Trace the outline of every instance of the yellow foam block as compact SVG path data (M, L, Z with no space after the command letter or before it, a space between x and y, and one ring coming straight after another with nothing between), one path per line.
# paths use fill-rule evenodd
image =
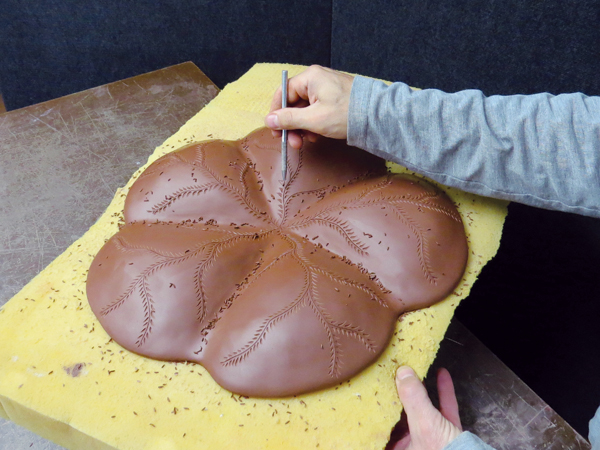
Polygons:
M108 209L95 225L8 302L0 312L0 414L70 449L276 449L383 449L401 412L394 385L394 370L401 364L410 364L422 378L434 358L456 306L466 296L482 268L498 249L507 204L445 188L457 205L465 223L470 249L467 271L455 292L438 305L400 317L392 342L376 363L354 378L326 391L285 399L257 399L240 397L220 388L200 365L154 361L125 351L105 333L88 306L85 291L86 272L94 256L108 238L116 232L128 188L144 168L140 168L128 185L118 191ZM284 67L292 76L303 70L300 66L258 64L236 82L229 85L216 98L154 152L149 163L188 142L210 139L238 139L261 125ZM393 170L404 171L401 167L393 165Z

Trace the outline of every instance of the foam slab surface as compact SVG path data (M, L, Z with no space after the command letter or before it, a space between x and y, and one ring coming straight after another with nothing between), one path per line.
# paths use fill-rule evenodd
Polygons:
M399 364L410 364L422 378L434 358L454 311L460 300L467 296L481 269L498 250L507 203L479 197L443 187L457 206L464 222L470 249L466 273L456 289L447 299L432 307L401 316L391 343L374 365L357 376L335 387L311 394L274 400L250 398L232 394L218 386L201 366L194 364L160 362L132 354L113 342L100 326L88 305L85 293L85 280L90 263L107 239L117 232L126 194L145 166L133 175L128 185L118 191L107 210L95 225L26 286L0 311L0 414L70 449L209 449L220 448L271 449L383 449L401 412L394 385L394 373ZM283 68L288 69L291 76L302 71L304 67L272 64L258 64L236 82L229 85L216 98L154 152L148 163L187 143L211 139L239 139L262 125ZM393 171L404 172L403 168L391 164Z

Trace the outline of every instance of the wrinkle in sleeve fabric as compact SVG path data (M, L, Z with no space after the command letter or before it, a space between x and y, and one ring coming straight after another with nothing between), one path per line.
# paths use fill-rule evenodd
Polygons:
M538 207L600 217L600 97L590 97L580 93L555 95L546 94L485 97L481 91L469 90L449 94L435 89L413 90L403 83L395 83L389 86L382 82L356 76L352 89L348 121L348 143L395 162L448 186L485 196L519 202Z

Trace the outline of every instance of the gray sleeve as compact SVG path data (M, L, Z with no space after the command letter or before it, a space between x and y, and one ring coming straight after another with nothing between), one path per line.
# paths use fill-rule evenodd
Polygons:
M463 432L458 437L445 447L444 446L443 450L494 450L492 447L486 444L479 438L473 434L469 432Z
M549 94L498 96L485 97L481 91L469 90L451 94L432 89L417 91L402 83L387 84L362 77L356 77L353 83L348 120L348 143L395 162L444 184L481 195L519 202L534 206L600 217L600 97L589 97L579 93L554 96Z
M596 412L595 416L590 420L589 427L589 440L592 446L592 450L600 450L600 407Z

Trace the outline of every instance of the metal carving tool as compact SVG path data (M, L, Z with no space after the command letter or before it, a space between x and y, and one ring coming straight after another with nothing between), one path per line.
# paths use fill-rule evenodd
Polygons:
M283 183L285 184L287 173L287 130L282 130L281 152L282 176ZM288 71L283 69L282 74L282 108L287 108L287 95L288 75Z

